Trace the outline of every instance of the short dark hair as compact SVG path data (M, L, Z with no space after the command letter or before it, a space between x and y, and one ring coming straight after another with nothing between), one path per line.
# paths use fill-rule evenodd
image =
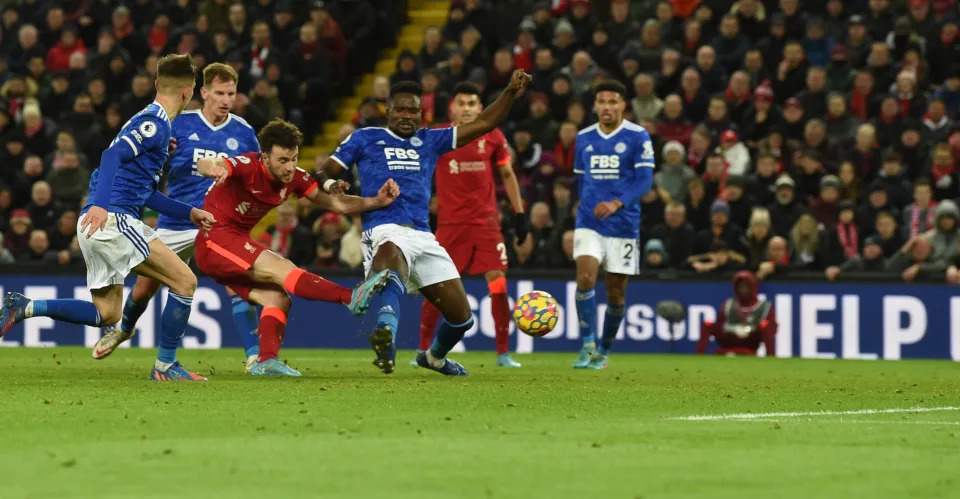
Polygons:
M157 78L161 87L171 87L184 85L189 82L195 82L196 78L196 69L192 63L191 56L187 54L169 54L159 59L157 65Z
M902 157L900 153L894 150L886 152L883 156L883 163L891 162L895 162L899 163L902 161Z
M929 178L923 177L919 177L915 182L913 186L915 190L918 187L922 187L924 186L932 189L933 185Z
M278 118L271 121L261 129L257 137L262 150L266 152L271 152L274 145L289 149L297 148L302 144L303 138L303 134L296 126L289 122Z
M626 87L621 82L614 80L605 80L598 83L594 88L594 95L598 94L599 92L608 91L618 93L626 101Z
M391 98L399 94L412 94L420 97L423 92L423 88L419 83L412 81L400 81L391 86L390 91L390 96Z
M455 96L459 94L474 95L480 98L481 94L479 88L475 85L471 83L467 82L460 82L453 87L452 95Z

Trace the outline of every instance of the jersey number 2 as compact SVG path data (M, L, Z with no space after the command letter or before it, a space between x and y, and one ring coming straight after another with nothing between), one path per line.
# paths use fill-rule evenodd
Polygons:
M497 243L496 249L500 252L500 258L502 262L502 263L506 264L508 261L508 257L506 251L506 245L502 242L498 243Z
M630 260L632 257L632 255L634 248L633 244L629 243L625 243L624 245L624 249L625 253L623 257L626 260Z

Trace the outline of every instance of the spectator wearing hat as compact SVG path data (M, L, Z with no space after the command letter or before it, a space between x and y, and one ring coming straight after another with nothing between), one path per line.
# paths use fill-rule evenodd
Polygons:
M671 265L683 265L695 246L697 234L694 227L686 220L686 209L684 205L676 201L669 202L664 211L664 221L653 228L649 236L662 241L666 249L666 254L670 256Z
M573 26L567 19L560 19L557 23L554 32L553 49L557 67L565 67L571 63L574 54L577 50L578 46Z
M850 115L847 108L846 100L842 94L834 92L828 95L827 100L827 114L825 119L826 135L833 138L840 143L846 143L853 140L859 123L857 119Z
M744 233L740 226L731 223L730 218L731 213L729 204L723 199L718 199L712 203L710 210L710 226L702 229L698 233L695 248L695 252L704 253L710 252L713 241L724 241L725 248L740 252L740 239Z
M766 207L770 214L775 235L787 235L799 216L806 211L803 205L798 202L796 192L796 186L794 181L789 175L783 174L777 178L775 186L776 190L775 201Z
M913 202L904 208L901 226L903 234L906 239L922 234L934 228L936 222L938 202L933 199L933 188L928 178L920 178L913 184Z
M900 209L910 203L911 195L911 185L904 172L900 154L894 150L890 150L884 154L879 180L885 185L891 204Z
M684 161L686 152L684 147L679 141L669 141L663 147L663 160L659 166L654 179L657 185L668 193L673 201L683 204L686 200L688 182L697 175Z
M933 149L930 165L926 171L924 176L930 179L934 190L934 197L938 202L947 199L957 199L960 195L960 177L958 174L957 162L948 143L939 143Z
M654 78L650 74L642 73L636 75L633 81L635 96L630 102L634 115L635 121L648 120L654 120L660 114L664 107L664 103L661 99L657 97Z
M32 224L29 213L26 209L17 209L12 211L9 223L10 229L5 233L4 240L6 248L10 251L14 258L18 258L28 250L29 241Z
M830 93L836 92L841 94L849 92L852 88L855 73L852 68L848 60L847 51L845 46L837 44L831 50L831 56L830 63L825 67L826 75L826 90Z
M933 40L938 33L936 17L936 13L931 5L929 0L909 0L907 5L908 9L908 18L911 23L913 31L926 40Z
M742 143L736 131L732 130L726 130L720 136L720 147L721 153L728 166L727 170L729 174L742 176L750 173L751 165L750 153L746 146Z
M656 119L656 128L661 138L667 141L675 141L683 145L688 144L695 125L684 115L683 99L680 95L674 94L670 94L664 100L664 105L662 110Z
M654 238L647 241L644 247L643 262L641 266L641 270L648 271L662 271L670 268L669 255L666 251L663 241Z
M828 37L822 19L813 17L807 20L806 27L806 36L803 41L803 47L807 59L812 66L819 67L824 67L829 64L831 57L831 51L834 44L834 40Z
M780 113L775 107L773 101L773 93L771 87L766 84L762 84L755 89L752 100L745 112L740 124L741 130L740 137L749 148L756 149L761 141L768 137L773 129L780 124Z
M782 117L783 118L778 128L782 133L784 141L793 141L798 142L802 141L806 121L804 108L800 100L795 97L791 97L784 102Z
M512 144L515 156L515 164L524 171L518 173L518 179L523 183L522 179L529 176L528 172L532 171L540 162L541 156L543 152L541 144L534 141L532 131L525 122L519 122L515 128L512 135Z
M827 279L831 281L836 280L841 274L854 272L863 273L881 273L886 272L886 264L881 243L881 238L875 235L867 238L864 243L862 255L857 254L848 258L840 265L833 265L826 268L824 273Z
M838 177L834 175L825 175L820 180L819 196L810 200L811 212L818 222L826 227L831 227L836 223L840 204L840 181Z
M941 99L933 98L928 105L922 123L925 128L925 135L931 143L937 143L946 142L950 134L955 127L954 121L948 116L945 102Z
M873 41L863 16L859 14L854 14L849 17L845 38L843 40L843 44L847 51L847 58L854 67L858 67L864 65L869 54L870 47Z
M857 217L862 233L867 234L872 233L871 229L875 227L877 215L881 212L888 212L893 215L895 222L899 217L899 209L891 203L886 183L878 178L869 184L867 191L867 197L866 202L858 209Z

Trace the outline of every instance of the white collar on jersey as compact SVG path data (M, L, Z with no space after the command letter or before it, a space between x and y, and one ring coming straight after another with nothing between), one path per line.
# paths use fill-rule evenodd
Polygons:
M185 111L181 114L197 114L204 124L205 124L213 131L217 131L223 128L232 121L232 113L228 113L227 118L220 124L215 126L208 121L199 108L195 110Z
M604 134L599 124L600 123L596 124L596 128L597 132L603 139L607 140L614 136L622 130L626 124L627 120L623 119L620 124L615 130L608 134Z

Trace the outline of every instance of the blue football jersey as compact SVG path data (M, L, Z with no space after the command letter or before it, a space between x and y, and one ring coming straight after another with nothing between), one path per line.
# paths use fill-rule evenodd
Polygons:
M385 208L363 213L362 218L363 229L368 230L383 224L407 225L429 233L429 207L434 170L439 157L456 147L456 128L421 129L408 139L401 138L385 128L370 127L358 130L344 140L331 157L345 168L356 164L361 186L361 195L365 197L375 196L383 183L392 178L398 183L400 190L399 198Z
M624 119L621 126L609 135L603 134L597 124L580 131L576 139L574 166L574 172L580 175L580 202L576 219L576 227L591 229L604 236L635 239L639 238L641 207L639 201L624 206L604 221L594 216L594 209L600 202L611 201L624 195L626 189L635 179L639 168L655 168L653 146L648 132L642 127Z
M177 147L169 161L169 170L167 176L167 195L173 199L202 209L205 196L214 180L200 175L196 168L196 163L203 158L228 158L251 152L261 152L254 129L240 117L230 114L224 122L216 126L209 123L199 110L184 111L174 120L172 136L177 140ZM175 230L197 229L190 221L173 218L161 214L158 219L158 228Z
M129 147L133 150L134 158L119 165L109 195L109 206L104 207L109 213L122 213L139 218L142 206L156 189L162 167L167 160L171 126L168 116L160 104L153 102L126 122L112 142L110 147L117 146ZM97 191L100 168L93 172L90 179L88 202L83 208L81 213L86 213L92 205L93 195Z

